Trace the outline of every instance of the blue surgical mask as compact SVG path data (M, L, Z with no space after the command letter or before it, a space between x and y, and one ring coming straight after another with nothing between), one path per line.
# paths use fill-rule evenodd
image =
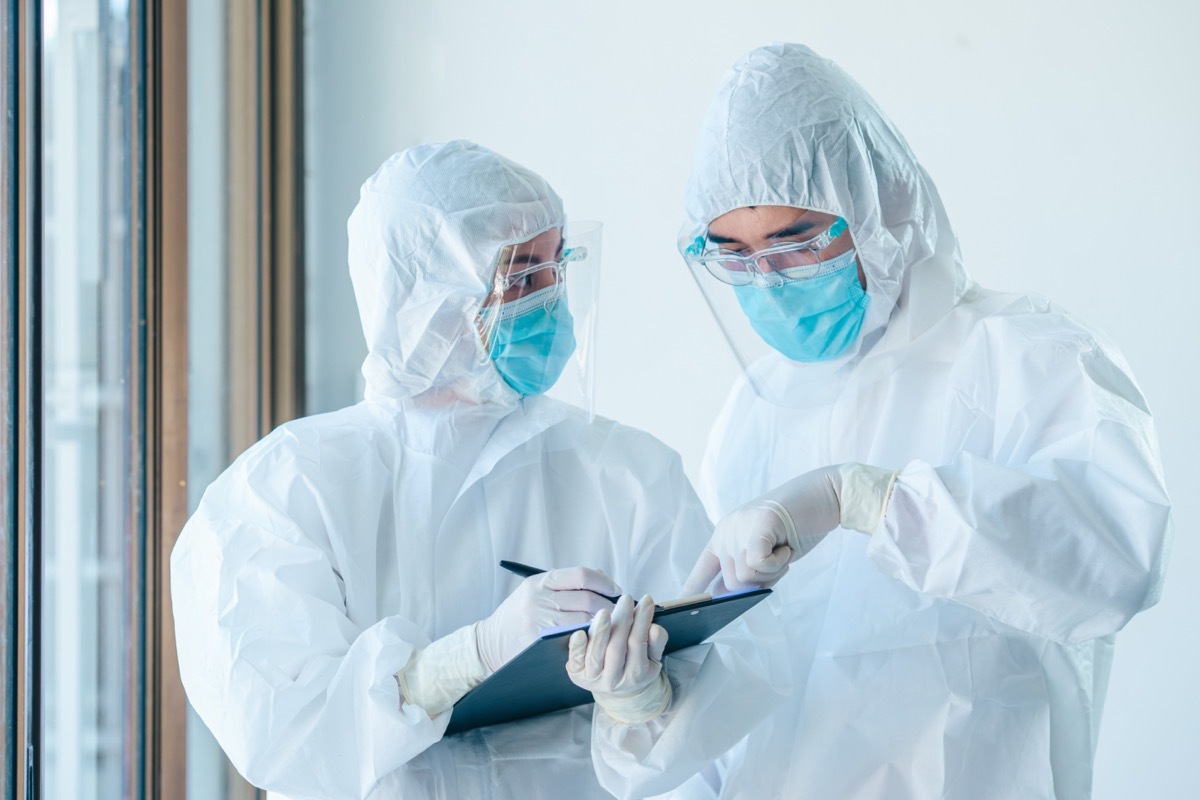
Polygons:
M508 303L482 309L481 316L490 344L489 354L501 376L510 387L523 396L542 394L557 381L576 347L573 319L557 287L550 287Z
M776 285L766 286L751 284L733 287L738 300L754 329L770 346L794 361L811 362L833 359L845 352L858 338L870 299L859 282L854 249L829 261L819 277L803 280L787 280L787 271L780 273L785 279Z

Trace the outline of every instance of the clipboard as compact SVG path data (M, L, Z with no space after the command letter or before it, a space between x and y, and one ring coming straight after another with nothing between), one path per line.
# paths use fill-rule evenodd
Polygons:
M453 708L446 736L489 725L514 721L594 702L591 693L572 684L566 670L570 634L587 626L545 630L541 637L460 699ZM668 634L665 655L701 643L765 598L773 590L757 588L676 605L668 603L655 613L654 622L664 627Z

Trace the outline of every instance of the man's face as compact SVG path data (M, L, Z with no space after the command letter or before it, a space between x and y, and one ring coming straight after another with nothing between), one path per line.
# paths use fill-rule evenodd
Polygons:
M722 248L746 255L771 246L791 241L806 241L827 230L838 218L834 215L818 211L785 206L748 206L735 209L713 220L708 227L708 242ZM843 254L854 246L848 230L821 251L822 257L832 257ZM866 289L865 275L860 262L856 259L860 284Z
M521 274L531 267L549 262L556 262L562 258L563 242L560 229L551 229L524 242L505 247L501 253L493 286L510 284L500 292L492 291L485 300L484 307L511 302L529 294L554 285L555 271L549 268Z

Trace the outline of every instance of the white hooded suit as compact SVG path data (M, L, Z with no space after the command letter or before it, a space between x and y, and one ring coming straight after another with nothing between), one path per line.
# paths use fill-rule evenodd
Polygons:
M902 138L863 90L833 64L800 45L777 44L750 52L727 73L707 114L687 191L685 245L723 213L742 206L779 205L816 209L847 219L871 300L858 344L832 363L797 363L775 353L753 365L734 388L711 435L700 491L715 519L803 472L852 461L900 471L883 523L869 536L839 529L790 568L771 600L787 635L796 690L723 764L723 798L1084 798L1090 796L1092 763L1117 630L1159 598L1171 530L1170 513L1149 408L1121 355L1105 339L1042 298L988 291L969 280L937 190ZM706 784L696 780L689 796L705 796Z
M404 703L395 676L416 649L491 614L520 580L496 566L503 557L545 568L580 565L607 571L627 592L673 598L711 527L673 452L650 436L542 397L520 398L500 379L476 333L475 317L487 292L501 247L563 225L561 202L540 176L469 142L414 147L389 159L365 185L349 223L350 267L368 346L366 401L347 409L286 423L243 454L207 491L172 553L172 590L182 677L189 698L240 772L275 798L530 798L606 796L595 777L591 749L592 705L443 738L449 712L430 718L421 708ZM698 649L691 655L701 674L722 669L721 648ZM668 665L673 681L698 672Z

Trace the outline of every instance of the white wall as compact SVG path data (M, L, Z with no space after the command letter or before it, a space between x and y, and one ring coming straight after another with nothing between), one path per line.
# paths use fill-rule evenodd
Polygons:
M1195 301L1200 295L1200 258L1190 237L1200 226L1200 46L1200 4L1186 0L966 3L949 0L845 0L836 3L529 0L410 3L309 0L310 240L314 358L311 394L318 410L352 402L362 349L345 270L345 223L361 181L390 153L421 140L473 138L541 172L558 188L575 218L598 217L606 222L597 411L650 431L680 451L694 475L708 426L734 373L735 364L673 248L691 149L705 107L722 71L749 48L776 39L802 41L836 60L861 82L893 118L938 184L960 236L969 271L986 286L1042 292L1110 335L1123 348L1156 412L1178 533L1163 603L1131 624L1120 638L1096 769L1097 799L1194 797L1193 760L1200 747L1200 693L1193 675L1200 656L1194 614L1200 607L1200 548L1191 534L1200 518L1199 438L1192 411L1199 390Z

